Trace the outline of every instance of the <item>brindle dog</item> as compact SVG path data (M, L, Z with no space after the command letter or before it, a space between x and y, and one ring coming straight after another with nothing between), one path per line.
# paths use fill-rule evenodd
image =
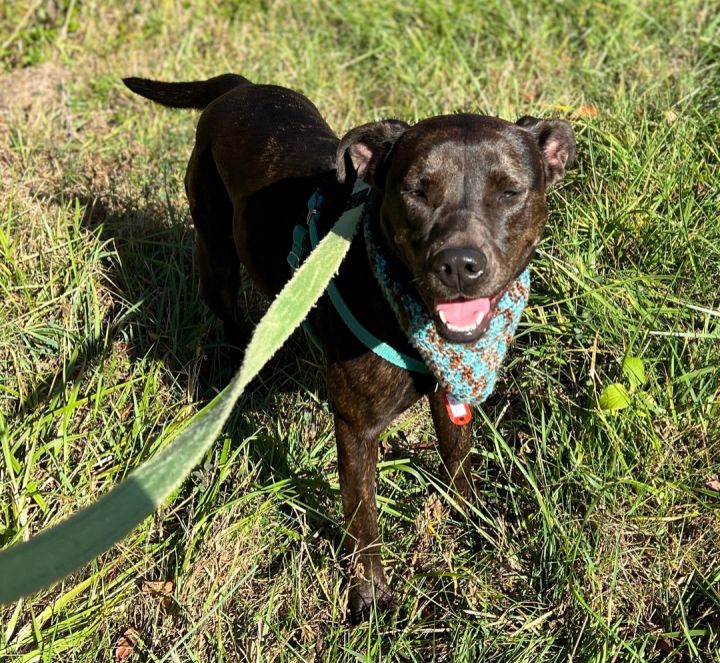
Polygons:
M525 117L514 124L494 117L460 114L428 118L412 126L400 120L377 121L352 129L340 141L307 97L279 86L253 84L242 76L227 74L201 82L169 83L133 78L123 80L132 91L167 106L203 109L184 181L194 223L202 295L212 311L223 320L229 342L244 345L249 328L238 306L241 262L261 293L274 298L291 275L287 259L294 226L306 216L308 198L320 186L324 192L323 222L327 228L341 213L357 177L372 186L367 209L372 227L393 267L412 285L448 341L474 341L484 332L499 296L529 263L547 220L546 188L562 179L576 152L573 131L566 122ZM327 384L334 411L340 482L349 549L359 564L350 592L350 613L355 620L365 617L374 598L381 606L389 603L391 596L381 562L375 491L379 435L393 420L422 396L428 397L444 467L458 494L470 495L470 429L452 424L433 377L404 370L383 360L358 341L339 316L326 295L310 316L321 340L327 364ZM370 269L362 236L359 232L335 282L356 318L373 334L408 355L413 353Z

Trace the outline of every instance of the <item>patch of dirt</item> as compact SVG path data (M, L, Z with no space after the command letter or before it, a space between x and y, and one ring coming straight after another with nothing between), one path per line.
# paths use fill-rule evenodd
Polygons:
M0 76L0 117L4 119L11 113L24 113L28 116L35 113L41 112L49 106L60 99L63 85L68 80L69 71L57 63L47 62L36 66L14 70L6 74Z
M129 201L134 200L136 193L128 183L128 176L137 160L148 149L142 145L129 145L126 153L107 154L95 147L95 141L110 132L110 124L105 113L78 114L70 107L68 85L74 73L58 64L49 62L38 66L15 70L0 76L0 160L17 179L5 194L31 206L55 209L76 197L86 206L85 221L92 225L110 216L124 213ZM22 135L22 144L27 150L10 146L15 133ZM80 145L87 141L93 148L80 149ZM168 214L163 207L162 217Z
M58 104L62 96L63 85L69 79L69 71L56 63L48 62L37 66L13 70L0 76L0 162L8 160L10 155L8 146L11 124L16 123L28 124L47 113L48 109Z

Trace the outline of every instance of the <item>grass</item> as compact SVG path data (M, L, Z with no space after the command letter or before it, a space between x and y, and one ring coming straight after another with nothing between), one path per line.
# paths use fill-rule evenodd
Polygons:
M0 610L0 660L37 661L129 660L208 661L267 660L720 661L720 493L715 488L720 469L720 171L718 102L720 19L713 2L488 2L348 2L124 3L114 2L6 3L0 11L0 157L3 175L0 204L0 546L21 541L96 499L167 441L230 377L220 329L199 300L182 176L194 129L193 113L163 110L125 92L118 79L126 74L188 80L230 71L300 89L315 101L337 132L380 117L419 118L460 109L512 118L525 114L567 117L577 131L579 163L551 197L551 219L534 266L533 294L502 385L475 419L477 500L467 519L452 512L447 488L439 483L430 417L422 407L408 411L385 437L378 496L386 562L399 609L353 629L346 625L341 515L331 417L321 376L322 361L299 334L241 402L224 434L175 499L108 553L60 585ZM630 391L630 407L612 413L598 407L604 389L620 382ZM641 357L648 379L637 385L622 367L626 357ZM243 294L259 320L262 304L250 289Z

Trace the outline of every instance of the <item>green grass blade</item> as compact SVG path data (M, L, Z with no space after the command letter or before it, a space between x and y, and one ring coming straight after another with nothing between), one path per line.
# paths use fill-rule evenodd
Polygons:
M219 434L235 403L248 384L301 323L322 294L347 253L360 216L358 210L341 218L330 233L320 243L274 301L257 327L248 347L242 367L225 390L193 420L191 424L168 446L129 475L125 480L96 502L59 524L22 543L0 553L0 605L30 594L65 577L106 550L133 530L179 487Z

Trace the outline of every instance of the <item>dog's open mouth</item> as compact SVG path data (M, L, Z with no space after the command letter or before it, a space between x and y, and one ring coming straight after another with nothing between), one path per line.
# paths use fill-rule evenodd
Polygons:
M441 322L452 332L465 333L471 333L481 326L491 309L491 298L479 298L477 299L463 299L441 302L436 305L436 309Z
M440 333L450 341L459 342L471 342L477 340L487 328L493 315L495 306L503 294L502 292L492 298L458 299L438 302L435 306L436 317Z

